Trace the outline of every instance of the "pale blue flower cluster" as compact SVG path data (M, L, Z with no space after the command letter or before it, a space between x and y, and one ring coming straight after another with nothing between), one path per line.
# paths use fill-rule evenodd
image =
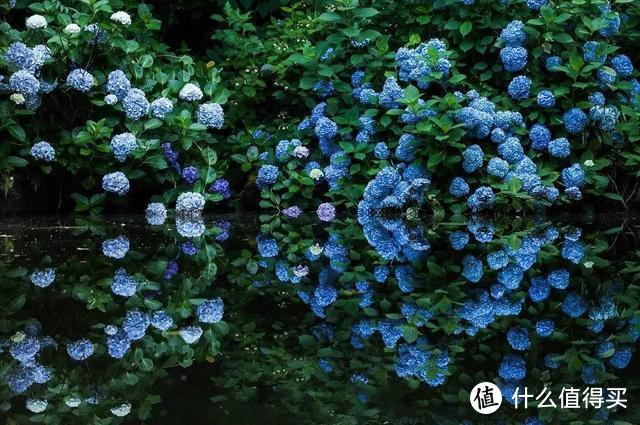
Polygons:
M136 138L133 134L128 132L126 133L118 134L112 138L110 144L110 148L114 155L117 161L124 162L128 156L130 156L133 152L138 146Z
M153 202L149 203L145 211L145 217L148 223L152 225L160 225L164 224L167 218L167 210L163 203Z
M123 173L118 171L104 175L102 181L102 187L106 192L110 192L122 196L126 194L129 191L130 185L128 178Z
M205 205L205 199L200 193L190 192L184 192L179 195L176 202L176 213L180 215L200 215Z
M83 93L89 92L93 86L94 78L89 72L83 69L73 69L68 75L66 79L66 85L75 90L79 91Z
M199 105L196 115L197 118L197 122L204 125L208 128L221 129L224 123L224 113L222 108L219 104L215 103L208 103Z
M199 321L204 323L211 324L216 323L222 320L224 312L224 304L222 298L217 298L213 299L209 299L198 305L196 311Z
M30 154L34 159L47 162L55 161L55 151L53 147L49 143L45 141L41 141L36 143L32 146L30 150Z

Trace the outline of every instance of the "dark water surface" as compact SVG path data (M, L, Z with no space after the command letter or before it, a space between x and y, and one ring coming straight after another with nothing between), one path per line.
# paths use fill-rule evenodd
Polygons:
M452 218L439 223L397 221L363 229L354 219L343 218L330 223L257 216L213 216L152 226L141 217L73 218L24 218L0 221L0 416L4 423L77 423L228 424L325 423L329 424L426 423L534 423L536 417L557 423L640 423L640 379L636 348L639 335L640 229L638 217L613 214L578 221L575 217L544 217ZM578 409L515 409L505 400L497 413L485 417L472 410L468 395L475 384L485 381L499 385L506 400L517 386L538 394L546 385L557 400L563 388L605 388L625 387L628 408L582 407ZM172 321L163 331L148 322L163 310ZM73 342L88 340L89 358L77 360ZM213 301L215 314L224 303L223 319L202 307ZM552 323L550 335L537 331Z

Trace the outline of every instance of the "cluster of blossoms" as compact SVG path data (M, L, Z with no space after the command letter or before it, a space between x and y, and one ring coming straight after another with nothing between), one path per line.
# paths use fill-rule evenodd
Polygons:
M364 195L358 206L358 222L362 225L363 231L367 240L385 260L399 259L405 259L412 261L418 260L431 247L419 227L411 227L407 225L404 215L410 206L420 207L424 201L425 193L429 186L430 180L427 172L419 166L409 166L400 171L396 168L386 167L377 174L375 179L369 182L365 190Z
M456 115L457 120L465 125L470 136L480 139L489 138L497 147L498 156L488 159L486 170L488 174L503 182L508 182L513 179L518 179L522 184L521 189L537 199L543 199L550 203L555 202L559 194L558 189L550 185L546 185L538 174L538 168L531 158L526 155L524 147L519 137L515 134L515 130L524 126L523 118L520 113L511 111L498 111L496 105L484 97L479 96L474 90L465 95L459 94L460 98L468 100L468 105L463 107ZM556 152L563 140L551 141L551 132L541 124L535 124L529 132L533 149L542 150L548 146ZM463 153L463 170L472 174L483 166L485 159L485 153L479 145L470 145ZM477 189L468 199L469 208L476 213L492 206L494 198L492 189L485 186ZM458 199L469 195L470 187L463 178L457 177L451 182L450 193ZM583 185L581 180L577 186ZM568 197L576 199L575 195ZM580 166L575 163L574 168Z
M31 48L20 42L16 41L9 46L4 56L4 61L12 68L13 72L8 78L4 76L0 75L0 93L11 93L11 100L18 105L24 104L26 108L34 111L38 109L41 104L41 95L49 93L57 87L57 83L43 80L41 76L42 67L51 59L51 51L46 45L37 45Z
M2 353L7 353L10 358L17 363L11 365L3 375L5 383L12 392L18 394L25 393L33 384L43 384L49 382L52 377L52 370L39 363L39 354L45 350L57 349L57 343L50 337L40 335L41 327L39 323L35 322L26 326L24 331L19 331L9 338L0 340L0 347L2 347Z

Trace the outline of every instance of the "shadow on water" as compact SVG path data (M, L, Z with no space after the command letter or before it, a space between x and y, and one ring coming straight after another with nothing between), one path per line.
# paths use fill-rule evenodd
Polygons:
M522 218L518 217L451 218L439 223L422 224L391 220L363 228L353 219L341 218L330 224L255 215L218 215L151 226L141 217L117 216L98 219L34 217L0 221L0 281L2 285L0 329L0 415L8 423L57 423L254 424L297 423L459 423L466 418L474 423L523 423L528 416L543 415L555 422L619 420L638 424L638 379L635 344L640 332L637 304L640 293L639 217L610 214L577 221L575 216ZM506 402L490 421L472 411L468 391L482 380L496 383L507 400L516 388L538 389L544 383L558 395L563 387L628 387L629 409L516 410ZM86 359L75 360L74 343L87 338L91 351ZM158 312L167 313L171 323L160 324ZM225 304L222 318L215 301Z

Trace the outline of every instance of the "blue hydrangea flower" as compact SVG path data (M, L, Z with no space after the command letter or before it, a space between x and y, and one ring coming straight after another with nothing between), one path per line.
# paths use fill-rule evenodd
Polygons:
M66 84L71 88L78 91L85 93L91 90L94 80L93 76L85 70L81 69L76 69L71 71L68 75L66 80Z
M489 209L492 207L495 202L495 195L490 187L486 186L482 186L477 189L468 199L468 206L473 212L477 212Z
M330 96L335 93L334 85L331 81L325 82L318 81L313 85L313 90L319 97L324 99Z
M528 77L524 76L518 76L513 78L508 87L508 92L509 96L515 100L524 100L530 96L530 91L532 82Z
M266 164L260 167L256 181L259 188L265 188L271 186L276 183L280 172L277 166Z
M122 359L129 349L131 345L131 340L128 335L123 329L119 329L115 334L108 335L107 340L107 350L109 355L116 359Z
M521 356L513 354L506 354L503 358L499 368L499 376L506 380L519 380L523 379L526 375L526 364L524 360Z
M580 165L576 163L569 167L563 169L561 174L562 178L563 184L568 187L572 187L574 186L579 188L583 185L584 181L585 174Z
M152 225L161 225L165 223L167 215L166 207L161 203L153 202L155 203L149 203L145 211L145 217L148 223Z
M224 304L222 299L218 297L218 298L207 300L199 305L198 306L196 311L199 321L210 324L219 322L223 318L224 308Z
M256 239L258 251L261 256L267 258L274 257L278 255L279 250L276 242L273 238L269 238L261 235Z
M522 160L524 156L524 151L523 147L520 142L516 137L509 137L505 142L501 143L498 147L498 152L501 157L510 164L514 164Z
M553 320L539 320L536 324L536 332L539 336L543 337L547 337L551 335L553 333L554 329L554 324Z
M511 327L507 333L507 339L511 347L515 350L524 351L530 349L530 343L528 330L522 327Z
M628 56L622 54L616 56L612 58L611 63L612 67L620 77L625 78L631 77L633 73L634 69L631 60Z
M103 241L102 246L102 251L105 256L111 258L117 259L121 259L125 256L129 249L130 245L129 240L124 236L119 236L115 238Z
M569 286L570 275L569 271L565 269L559 269L552 271L548 274L547 279L547 283L552 287L558 289L565 289Z
M128 118L134 121L136 121L148 114L150 109L150 105L144 92L139 89L133 88L128 91L127 94L122 101L122 105Z
M317 215L320 220L326 222L330 222L335 218L336 214L336 210L334 206L329 203L323 203L318 206L317 211Z
M388 147L386 143L382 142L380 142L375 145L374 152L375 159L384 160L389 158L390 152Z
M150 115L155 118L164 119L166 115L172 112L174 107L172 101L165 97L160 98L155 100L150 104Z
M117 295L125 297L130 297L134 295L137 289L138 283L132 276L129 276L124 268L120 268L116 271L112 280L111 287L112 292Z
M389 275L389 267L387 266L376 266L374 270L374 279L379 283L384 283L387 279Z
M104 175L102 181L102 187L106 192L110 192L122 196L126 194L129 190L130 186L129 181L123 173L118 171Z
M488 254L487 258L487 262L489 266L492 270L499 270L505 267L508 263L509 259L507 253L503 250L499 250Z
M205 198L200 193L192 192L184 192L179 195L176 201L176 213L180 215L187 215L191 216L196 215L200 215L205 205Z
M196 255L199 251L198 247L191 241L189 240L190 241L186 241L181 244L181 250L185 255L192 256Z
M562 59L558 56L551 56L545 59L545 69L551 72L555 72L559 66L562 66Z
M203 332L202 328L195 326L189 326L183 328L179 330L179 334L184 341L188 344L192 344L197 343L201 336L202 336Z
M500 128L496 128L491 131L491 139L493 143L499 144L505 141L507 137L506 133Z
M598 30L599 34L604 37L610 37L614 35L618 32L621 21L620 17L618 13L612 11L608 3L606 5L600 7L602 13L601 17L604 18L606 25L605 27Z
M541 124L537 123L530 128L529 135L531 142L532 148L536 150L542 151L546 150L548 145L551 140L551 133L547 127Z
M181 176L186 183L191 185L197 181L200 178L199 173L196 167L192 166L189 166L182 169Z
M537 97L537 101L538 105L544 108L550 108L556 105L556 100L555 96L551 91L547 90L543 90L538 93Z
M459 198L469 195L470 187L462 177L455 177L452 181L449 189L449 193L457 198Z
M606 101L606 99L603 93L599 92L595 92L590 95L588 99L589 101L590 102L596 106L604 106Z
M512 47L524 45L527 37L524 28L524 24L519 20L515 20L511 22L501 31L500 38L507 46L512 46Z
M562 258L566 259L570 261L575 264L578 264L585 255L585 249L583 245L578 241L566 240L563 244L561 251Z
M539 10L544 6L548 4L548 0L526 0L526 3L527 7L533 10Z
M196 114L197 118L197 122L204 125L208 128L221 129L224 123L224 112L222 108L219 104L215 103L207 103L199 106Z
M167 314L164 310L158 310L152 314L150 324L157 329L164 331L170 329L173 325L173 321L172 317Z
M131 310L127 311L122 326L122 328L127 335L130 340L138 340L143 338L150 323L150 320L147 314L143 313L136 309Z
M614 354L610 357L609 362L611 366L617 369L623 369L627 367L630 361L632 354L631 347L627 346L617 347Z
M111 94L115 95L120 102L127 96L127 94L131 88L131 84L129 80L126 76L122 70L116 70L111 72L108 76L106 86L106 91Z
M35 357L41 349L41 345L39 339L36 337L28 335L26 337L22 332L17 339L15 336L10 343L9 352L10 356L14 359L25 365L28 365L34 361L35 361Z
M28 73L36 73L39 67L37 63L34 51L21 42L13 42L9 47L4 57L5 60L14 67L19 70L25 70L30 72Z
M40 84L33 74L26 70L18 70L11 75L9 79L10 88L15 92L20 93L26 96L36 96L40 89Z
M582 198L582 193L578 187L573 186L571 187L567 187L564 192L570 200L581 200Z
M327 359L322 358L318 360L318 365L322 371L326 372L324 373L329 373L333 371L333 367L331 363L331 362Z
M476 283L482 278L483 272L483 266L482 261L472 255L468 255L463 258L463 269L462 273L465 278L471 282Z
M500 57L503 64L504 68L507 72L516 72L521 70L525 68L527 64L528 54L527 50L523 47L512 47L508 46L500 49Z
M30 279L32 283L36 286L43 288L47 287L55 281L56 275L55 271L51 268L46 268L42 270L36 270L31 274Z
M560 367L560 365L557 359L556 358L560 356L556 353L546 354L544 361L545 361L545 366L551 369L556 369Z
M188 238L194 238L199 237L205 232L206 228L204 221L201 216L197 214L193 214L179 213L176 217L176 231L182 236Z
M523 276L524 270L519 264L510 263L499 271L497 276L498 282L505 286L506 288L511 289L517 289L522 280Z
M479 145L473 145L468 147L464 150L462 154L463 158L463 167L464 171L468 173L472 173L482 167L484 153Z
M501 158L494 157L490 159L487 168L488 173L494 176L502 179L506 176L510 169L509 163Z
M220 178L215 180L213 184L210 186L209 191L213 193L217 193L221 195L223 199L228 199L231 195L231 190L229 182L226 179Z
M550 293L550 289L546 279L542 278L532 278L531 285L529 289L529 296L534 303L540 302L544 300L548 297Z
M548 143L548 148L549 154L555 157L560 158L567 158L570 154L570 145L569 141L565 138L558 138L553 140Z
M449 235L449 239L452 247L455 250L462 250L466 246L469 241L469 236L467 232L461 231L454 231Z
M82 361L87 359L93 355L94 351L94 346L88 339L84 338L79 340L72 342L67 345L67 352L70 358L77 361Z
M336 123L330 119L326 117L322 117L318 119L315 125L314 130L315 135L320 139L327 140L331 140L337 135L338 131L338 127Z
M105 104L110 105L114 105L118 103L118 99L115 95L111 94L109 94L105 96L104 99Z
M587 309L587 305L584 299L579 295L575 292L570 292L572 293L567 294L563 302L562 307L562 311L567 315L573 318L577 318L581 316L585 313Z
M392 109L401 107L400 103L396 101L404 96L404 92L394 77L388 77L385 81L382 92L379 94L378 98L380 105L387 109Z
M587 124L588 118L586 114L581 110L577 108L572 108L563 115L562 119L565 127L569 133L574 134L579 133L583 131Z
M584 44L583 49L583 57L586 62L596 62L605 63L607 56L606 54L598 55L597 51L601 48L597 42L592 40L593 41L588 41Z
M113 137L110 143L110 148L114 155L117 161L124 162L129 155L138 147L136 137L131 133L125 133L119 134Z

